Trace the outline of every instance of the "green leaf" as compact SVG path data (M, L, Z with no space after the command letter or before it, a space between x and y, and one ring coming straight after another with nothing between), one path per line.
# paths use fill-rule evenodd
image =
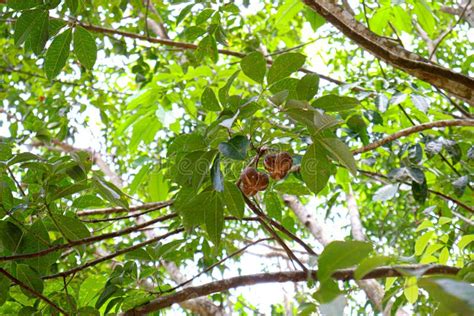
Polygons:
M418 23L419 23L424 30L430 35L434 34L435 26L435 20L433 16L433 14L428 5L425 1L421 0L414 2L414 10L413 10L417 18Z
M414 304L417 301L419 292L418 291L417 278L415 277L408 277L405 279L404 290L404 294L407 300L410 304Z
M244 57L240 62L241 68L244 74L255 81L262 84L267 70L266 66L266 62L265 58L263 54L259 52L252 52Z
M329 161L327 157L327 153L321 145L317 144L311 144L308 148L301 162L301 175L308 188L316 194L320 192L326 185L328 181L330 176L335 173L335 168L333 164Z
M171 174L172 174L176 182L182 185L191 187L195 189L199 188L205 180L205 178L209 175L211 164L216 154L216 151L213 150L209 151L196 151L185 155L177 161L171 170Z
M23 10L33 8L43 4L43 1L41 0L7 0L7 6L15 10Z
M16 276L18 280L22 281L25 285L39 293L42 293L44 288L44 284L38 273L31 268L25 264L18 264L16 267ZM35 295L28 291L21 288L24 294L30 297L35 297Z
M204 191L196 195L192 189L185 188L187 189L181 189L176 199L174 206L177 210L180 215L183 219L183 225L188 228L199 225L204 224L204 214L205 210L204 205L207 207L213 198L214 192L210 191Z
M9 186L6 182L0 182L0 208L4 210L4 211L8 211L14 206L14 202L12 192Z
M28 39L29 39L33 42L29 42L37 55L38 54L37 50L41 47L41 51L42 50L48 38L48 10L43 10L37 9L23 12L16 22L15 26L15 30L14 37L15 44L20 45Z
M455 314L468 316L474 314L474 288L470 283L448 278L442 278L429 277L423 278L418 281L419 286L426 290L433 299L433 301L438 302L448 311Z
M394 258L387 256L375 256L373 257L369 257L362 260L359 264L354 272L354 275L355 279L359 280L361 279L371 271L378 267L389 264L393 259Z
M215 39L211 36L209 35L205 37L199 42L198 47L195 51L195 54L200 58L209 57L215 64L218 60L218 52L217 45Z
M49 36L49 11L45 10L41 10L41 11L38 15L38 17L34 23L34 28L29 32L28 42L31 48L36 55L40 55L44 48Z
M99 207L104 205L105 204L103 200L94 195L84 195L77 198L73 201L72 207L80 209L84 209L92 207Z
M7 221L0 221L0 240L3 247L12 253L17 252L20 247L21 241L22 243L23 234L22 230L18 226L11 222Z
M49 200L49 202L51 202L64 197L80 192L89 188L90 187L87 183L83 182L81 183L76 183L60 189L59 191L55 192L54 193Z
M298 0L285 0L282 5L280 5L277 12L274 16L275 21L273 25L275 27L282 30L287 28L289 23L294 17L304 6L302 2Z
M365 259L372 250L372 246L370 243L358 241L333 241L325 247L318 260L318 275L320 282L323 282L331 277L332 273L336 270L350 267L356 265Z
M342 122L333 117L319 112L319 111L312 108L309 105L306 101L289 100L286 105L287 110L286 111L290 117L296 121L305 124L311 134L315 135L325 130L334 127Z
M229 213L234 216L241 219L244 215L245 203L241 192L234 182L226 181L224 183L224 190L222 193L222 199Z
M357 169L355 160L352 153L347 145L341 141L337 138L318 138L318 143L322 144L329 153L340 163L344 166L355 176L357 173Z
M11 166L17 163L34 160L40 160L42 159L38 156L28 152L24 152L26 153L21 153L13 156L12 158L8 160L7 165L10 166Z
M218 153L215 158L213 164L211 168L211 177L214 189L218 192L223 192L224 190L224 180L223 175L220 168L220 156Z
M176 19L176 27L182 21L183 21L186 16L190 13L195 4L196 3L192 3L183 8L180 12L180 13Z
M10 282L4 275L0 275L0 306L2 306L7 300L9 296Z
M299 53L286 53L277 57L270 68L268 73L267 80L268 84L271 84L287 77L297 70L302 67L305 61L306 57Z
M79 0L65 0L66 4L72 14L75 14L78 8Z
M152 166L151 164L145 164L134 177L132 181L129 186L129 194L133 195L134 194L135 194L139 186L143 183L145 176L147 176Z
M313 107L319 108L327 112L337 112L351 110L359 105L359 101L356 99L351 97L339 96L330 94L330 95L323 96L315 100L312 104Z
M368 254L372 251L372 245L369 243L358 241L333 241L325 247L318 260L318 278L320 282L320 289L314 294L323 304L331 301L339 295L337 284L331 277L332 273L336 270L350 267L356 265L369 255Z
M84 28L79 25L75 26L73 42L74 51L78 59L83 66L88 69L92 69L96 61L97 55L97 48L94 37Z
M58 214L53 214L53 216L60 232L70 241L74 240L78 240L90 237L91 234L87 228L79 219Z
M231 87L233 82L236 78L240 72L241 71L236 71L230 76L226 83L223 87L219 89L219 93L218 93L221 104L225 107L226 107L228 102L227 101L229 97L229 91Z
M304 11L304 15L306 19L310 24L313 31L316 32L316 30L320 27L325 24L326 20L320 15L318 14L308 7L306 7Z
M167 199L168 198L169 190L169 184L168 180L164 178L163 172L158 172L154 171L156 172L151 172L149 175L148 188L148 192L152 201L162 201Z
M220 105L214 92L210 87L206 87L203 92L201 96L201 103L204 109L211 111L220 111L221 109Z
M246 136L239 135L235 136L227 142L220 143L218 147L220 152L226 157L237 160L245 160L247 155L247 149L250 143Z
M298 97L298 99L303 100L309 101L310 100L315 96L318 91L319 83L319 76L316 74L306 74L298 83L296 90Z
M223 203L219 195L212 191L211 197L207 204L205 204L204 217L205 228L212 242L216 245L218 245L220 241L224 223Z
M277 193L270 191L266 191L264 197L265 210L268 216L275 219L279 221L281 221L282 217L282 214L283 206Z
M433 237L434 233L433 231L429 231L418 237L415 243L415 255L419 256L420 255L422 254L428 243L431 238Z
M118 206L128 209L128 203L123 193L116 186L111 183L106 181L99 177L94 177L93 180L94 185L100 195L106 200Z
M101 308L103 304L105 304L108 300L110 298L119 291L119 288L116 286L112 284L110 284L106 286L96 302L95 307L96 309L100 309Z
M459 252L460 251L462 252L467 245L474 241L474 234L468 234L470 235L466 235L462 236L458 243Z
M45 70L47 76L50 80L57 76L65 65L70 51L70 47L72 36L72 29L68 29L63 32L55 37L48 49L46 53L44 66Z

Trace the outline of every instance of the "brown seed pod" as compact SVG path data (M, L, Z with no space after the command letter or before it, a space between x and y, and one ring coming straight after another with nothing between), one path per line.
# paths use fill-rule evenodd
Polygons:
M266 189L268 185L269 181L268 175L264 173L258 172L255 168L247 167L242 173L240 177L240 187L243 193L247 196L251 196L255 195L258 191L262 191Z
M265 169L269 172L271 177L276 180L279 180L285 177L292 166L293 162L292 157L286 152L282 152L277 154L270 154L265 157L264 162Z

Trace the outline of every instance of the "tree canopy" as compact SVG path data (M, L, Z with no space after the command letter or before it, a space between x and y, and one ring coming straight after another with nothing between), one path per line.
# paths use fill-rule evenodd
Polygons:
M136 0L1 0L0 110L0 315L111 315L174 314L225 315L235 314L316 315L472 315L474 311L474 218L473 214L474 120L471 109L474 104L474 3L470 0L363 0L357 1L303 0L252 1ZM273 283L270 305L260 304L246 287ZM288 281L294 285L289 293L281 289Z

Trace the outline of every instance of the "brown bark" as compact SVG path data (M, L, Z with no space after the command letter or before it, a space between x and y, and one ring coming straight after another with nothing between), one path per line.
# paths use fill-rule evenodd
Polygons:
M173 294L159 297L144 305L127 311L124 315L141 315L162 309L170 306L190 299L228 290L237 287L266 283L303 282L311 279L317 281L317 271L286 271L288 272L265 273L235 277L213 282L198 286L189 287ZM410 272L421 271L425 268L429 268L424 273L424 275L444 274L445 275L454 275L459 272L460 268L441 265L404 265L402 266L389 266L376 268L363 277L363 279L369 279L402 276ZM332 275L333 279L346 281L354 279L354 268L335 271Z
M455 96L468 102L469 104L474 105L474 79L438 65L431 63L426 59L405 49L399 45L395 45L387 39L379 36L372 32L359 22L348 12L330 0L302 0L305 4L322 16L358 45L383 61L439 88L445 90Z

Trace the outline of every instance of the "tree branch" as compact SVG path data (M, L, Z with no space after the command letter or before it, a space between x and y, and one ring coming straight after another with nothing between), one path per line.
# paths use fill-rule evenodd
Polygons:
M452 126L474 126L474 120L470 119L456 119L454 120L445 120L426 123L407 128L395 133L388 136L378 141L372 143L360 148L351 152L355 155L369 151L384 145L397 139L415 133L428 129Z
M21 281L17 279L12 275L8 272L2 268L0 268L0 273L4 275L6 277L11 281L19 286L32 294L45 302L58 311L64 315L69 315L68 313L61 308L56 304L50 300L45 296L33 289Z
M0 262L21 259L25 259L43 256L47 254L58 250L71 248L76 246L89 244L104 240L113 238L128 234L139 230L142 228L149 226L155 223L160 222L167 220L176 216L176 214L170 214L153 219L149 221L114 232L104 234L100 235L77 240L71 241L67 243L58 245L33 253L20 254L8 256L0 256Z
M184 231L185 229L181 228L169 232L129 247L119 250L115 252L94 260L88 262L80 266L78 266L72 269L43 277L43 279L51 279L59 277L65 277L69 275L74 274L85 269L96 265L102 262L109 260L118 256L132 251L166 238Z
M289 271L285 272L264 273L240 276L213 282L198 286L189 287L173 294L159 297L142 306L134 308L124 313L124 315L141 315L162 309L186 300L228 290L237 287L266 283L303 282L311 279L317 281L317 271ZM437 274L450 275L454 275L458 273L460 269L455 267L440 265L401 265L397 266L388 266L376 268L364 276L363 279L369 279L402 276L420 271L427 270L422 275L433 275ZM354 268L350 269L338 270L332 274L333 279L345 281L354 279Z
M437 87L441 88L473 105L474 105L474 78L469 77L438 65L430 63L428 60L397 45L393 45L390 41L375 34L360 23L348 12L329 0L303 0L305 4L322 16L358 45L389 64Z

